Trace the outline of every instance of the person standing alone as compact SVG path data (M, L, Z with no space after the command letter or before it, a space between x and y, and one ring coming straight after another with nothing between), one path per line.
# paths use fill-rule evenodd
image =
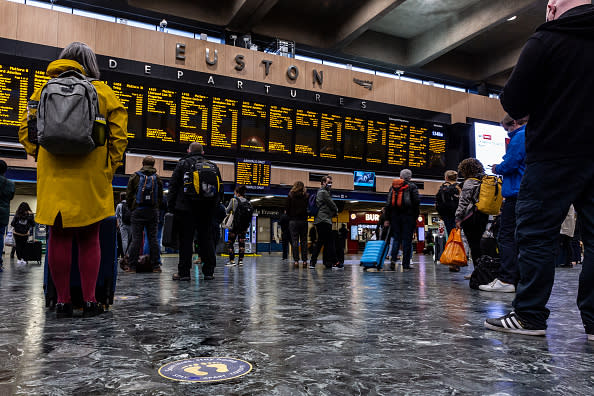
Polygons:
M0 252L2 252L4 248L4 238L9 220L10 205L10 201L14 198L15 186L13 182L5 177L7 169L7 165L4 160L0 160ZM0 273L3 269L3 259L1 254L0 257Z
M317 263L317 257L324 247L326 260L323 265L328 269L332 269L336 264L338 269L344 267L338 263L336 256L335 243L332 234L332 218L338 214L338 209L331 197L332 177L328 175L321 178L321 187L318 191L315 200L315 204L318 209L314 222L317 232L317 241L314 246L310 264L310 268L314 269Z

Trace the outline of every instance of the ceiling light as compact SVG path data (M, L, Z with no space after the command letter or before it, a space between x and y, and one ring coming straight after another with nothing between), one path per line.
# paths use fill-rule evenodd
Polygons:
M261 198L256 198L258 199L252 199L251 202L256 202L261 200Z
M264 197L269 199L270 198L274 198L274 196L272 195L268 195L270 196L266 196Z
M511 17L506 20L510 22L515 20L516 18L517 20L517 15L516 17L515 15Z
M357 203L360 201L354 200L353 201L349 201L349 203Z

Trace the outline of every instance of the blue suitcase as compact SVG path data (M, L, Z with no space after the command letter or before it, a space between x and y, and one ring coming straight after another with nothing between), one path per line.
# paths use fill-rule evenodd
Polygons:
M386 257L390 239L391 235L390 229L388 230L386 240L374 241L367 241L363 254L361 258L361 265L365 271L370 268L376 268L379 270L381 270Z
M100 239L101 259L95 294L96 300L106 308L113 303L117 277L117 243L116 220L113 216L103 220L100 225ZM78 268L78 245L73 241L71 274L70 278L72 303L76 307L82 307L83 303L80 276ZM48 253L45 257L44 280L44 286L46 307L54 307L57 302L57 293L50 274L48 264ZM48 231L47 236L47 246L51 243Z

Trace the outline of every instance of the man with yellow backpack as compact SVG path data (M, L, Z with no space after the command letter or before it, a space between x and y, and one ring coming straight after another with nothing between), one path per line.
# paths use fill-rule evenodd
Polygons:
M515 121L507 114L501 122L502 127L507 131L510 139L502 163L492 166L492 172L503 176L502 195L505 199L501 211L498 241L501 260L501 266L499 276L489 284L479 286L480 290L492 292L501 292L514 293L516 284L519 280L518 253L515 235L516 221L515 208L521 181L524 173L526 152L525 147L525 120Z

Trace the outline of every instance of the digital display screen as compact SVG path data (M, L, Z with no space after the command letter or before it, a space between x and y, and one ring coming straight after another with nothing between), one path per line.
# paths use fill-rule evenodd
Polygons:
M295 154L299 154L314 157L316 157L318 152L318 142L319 120L319 112L297 109L295 119Z
M356 225L351 225L350 228L350 240L352 240L354 241L358 240L358 226Z
M292 154L292 139L294 131L294 126L293 117L294 109L282 106L271 105L269 112L270 117L269 122L270 131L269 140L268 151L274 153Z
M483 165L487 174L492 174L491 169L491 165L499 164L506 152L506 143L507 133L501 126L487 123L475 122L474 124L475 146L475 156Z
M236 179L235 181L237 185L244 185L249 188L254 189L264 189L270 187L270 168L271 166L269 161L244 159L236 161Z
M241 149L250 151L263 152L265 151L267 110L265 104L245 101L242 104L241 129Z
M355 171L354 174L354 185L360 187L374 187L375 185L375 173L373 172L359 171Z
M129 148L149 150L158 153L178 153L191 142L199 142L218 158L236 161L238 155L253 159L300 165L330 165L350 170L365 169L371 171L396 172L405 167L410 167L416 175L438 176L446 169L449 125L411 119L402 116L352 109L290 98L284 99L230 89L121 73L107 69L101 74L128 112L128 128ZM0 66L0 135L14 139L17 135L20 115L27 111L27 100L35 88L39 88L50 79L42 69L42 62L18 57L9 57ZM486 166L500 162L505 150L505 132L498 126L476 123L475 136L477 155Z
M20 115L27 110L27 98L29 75L29 69L0 65L0 126L8 126L19 127L20 123Z
M180 142L197 142L205 146L209 143L209 130L208 128L210 101L208 96L195 93L181 92L180 105L179 134Z
M153 139L164 142L176 142L176 108L177 104L175 92L171 90L149 87L147 95L146 130L145 131L147 139Z
M128 114L127 135L129 139L137 138L142 136L143 120L144 109L143 107L145 94L143 86L128 83L116 82L115 81L109 83L116 96L126 109Z

